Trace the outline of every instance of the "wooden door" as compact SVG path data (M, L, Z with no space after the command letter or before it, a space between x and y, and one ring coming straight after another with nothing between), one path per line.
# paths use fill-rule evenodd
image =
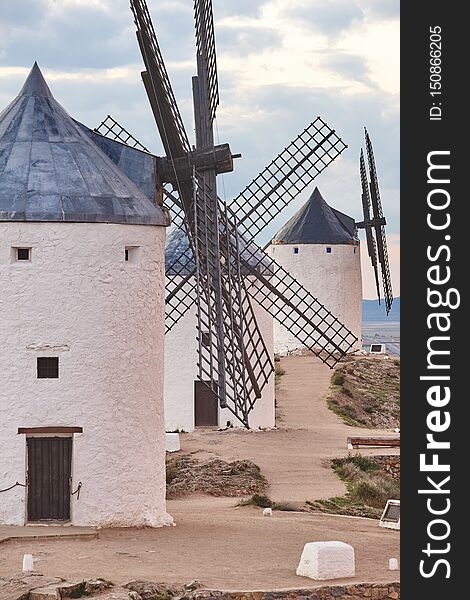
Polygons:
M196 427L207 426L218 426L218 399L216 394L210 389L206 383L196 380L194 383L194 402L195 424Z
M40 521L49 520L66 521L70 520L70 488L72 445L72 437L28 437L27 441L28 459L28 521Z

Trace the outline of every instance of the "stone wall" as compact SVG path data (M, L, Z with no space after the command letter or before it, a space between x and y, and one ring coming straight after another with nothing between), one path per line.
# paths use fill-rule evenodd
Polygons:
M335 600L339 599L348 600L359 600L363 599L374 600L399 600L400 596L400 585L397 581L393 583L367 583L345 586L327 586L314 589L304 589L268 592L226 592L204 591L196 592L194 596L195 600L204 600L214 598L221 600L275 600L279 599L296 600Z
M377 455L368 457L378 463L382 471L390 475L393 479L400 480L400 455Z
M85 596L94 598L98 596L104 600L147 600L155 598L165 598L169 600L276 600L280 599L297 600L400 600L400 584L396 582L392 583L359 583L352 585L340 585L279 591L233 592L226 592L201 589L201 583L195 581L181 588L176 586L139 580L117 587L102 579L81 581L72 583L56 577L49 577L34 573L30 573L6 579L0 578L0 598L11 600L31 600Z

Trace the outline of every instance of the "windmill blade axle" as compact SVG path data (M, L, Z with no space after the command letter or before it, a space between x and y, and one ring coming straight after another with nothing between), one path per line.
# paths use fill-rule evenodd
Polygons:
M171 160L164 158L159 161L158 170L159 176L162 183L170 183L176 186L179 180L186 180L192 177L194 167L199 172L214 170L217 174L232 172L234 168L233 158L229 144L222 144L213 147L197 149L190 152L184 157Z
M372 227L386 225L386 220L383 216L382 218L365 220L364 221L355 223L356 228L361 229L366 229Z

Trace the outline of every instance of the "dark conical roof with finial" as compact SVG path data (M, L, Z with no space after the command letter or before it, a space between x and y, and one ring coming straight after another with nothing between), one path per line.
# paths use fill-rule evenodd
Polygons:
M323 198L317 186L309 199L279 231L272 240L272 244L359 244L355 229L355 223L354 219L329 206Z
M166 216L124 172L98 147L80 124L73 120L54 98L36 62L20 93L0 115L0 221L37 221L98 222L132 224L159 225L168 225Z

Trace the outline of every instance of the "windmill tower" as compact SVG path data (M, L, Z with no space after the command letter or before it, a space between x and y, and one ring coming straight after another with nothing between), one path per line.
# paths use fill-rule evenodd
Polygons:
M316 187L308 200L278 232L272 240L269 254L324 304L330 307L332 311L356 336L357 341L352 350L359 349L361 345L362 295L362 280L360 250L354 219L329 206ZM302 350L303 346L281 323L275 323L275 351L282 355Z
M130 526L159 526L172 522L165 509L165 451L163 411L164 264L165 227L169 222L166 215L141 189L156 190L144 180L152 177L147 155L115 144L115 156L120 156L121 169L92 141L93 133L72 119L53 97L36 63L21 92L0 115L0 336L0 423L0 523L22 525L28 522L64 521L77 525Z

